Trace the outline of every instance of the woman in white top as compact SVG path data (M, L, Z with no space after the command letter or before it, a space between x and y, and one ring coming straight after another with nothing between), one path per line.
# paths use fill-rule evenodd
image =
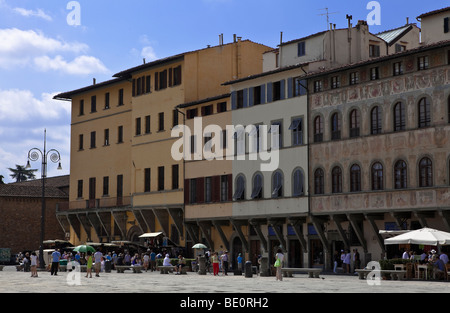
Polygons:
M280 260L280 267L279 265L276 269L276 280L278 280L282 281L282 271L281 271L284 259L284 254L283 254L281 249L278 249L276 254L275 257L276 260Z
M38 258L35 252L32 252L31 255L31 277L38 277L37 271L38 259Z

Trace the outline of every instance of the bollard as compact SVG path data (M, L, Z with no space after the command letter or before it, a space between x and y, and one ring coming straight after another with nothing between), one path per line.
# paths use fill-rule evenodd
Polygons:
M245 277L248 278L252 278L253 276L252 265L251 261L247 261L245 264Z
M206 258L204 256L200 256L202 257L199 257L199 269L198 274L201 275L206 275Z
M271 276L270 273L269 261L267 257L263 257L261 258L260 269L260 276L264 277Z

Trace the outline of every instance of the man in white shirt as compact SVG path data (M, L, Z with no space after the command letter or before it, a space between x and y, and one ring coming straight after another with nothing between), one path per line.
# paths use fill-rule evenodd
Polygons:
M94 265L95 267L96 277L99 277L99 273L101 269L101 264L103 256L102 252L98 249L94 254L94 260L95 264Z
M409 259L410 258L409 254L407 250L405 250L402 256L402 259Z

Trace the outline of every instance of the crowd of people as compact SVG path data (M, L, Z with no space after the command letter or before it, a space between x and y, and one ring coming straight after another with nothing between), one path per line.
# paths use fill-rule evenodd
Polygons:
M420 254L416 253L415 251L411 251L405 250L402 255L402 259L406 260L410 260L417 263L422 264L430 265L432 267L434 275L436 279L445 279L447 274L446 264L450 263L449 262L449 256L445 253L437 253L434 249L427 252L422 250Z
M336 274L339 268L341 267L344 273L348 274L355 273L354 269L359 269L361 266L361 262L360 255L357 249L353 249L351 253L349 249L345 250L341 250L341 252L335 251L334 256L334 260L333 272ZM352 270L352 264L353 266L353 273Z
M221 271L223 275L227 276L229 271L233 270L244 271L243 262L243 258L242 253L237 253L235 260L231 258L228 251L224 251L220 252L207 250L204 255L206 262L206 269L209 273L212 266L212 272L214 276L218 276ZM200 257L204 256L199 254L196 258L196 265L193 269L197 272L199 268L198 266ZM257 257L257 268L259 268L260 260L261 256L259 254ZM233 268L233 263L235 265Z

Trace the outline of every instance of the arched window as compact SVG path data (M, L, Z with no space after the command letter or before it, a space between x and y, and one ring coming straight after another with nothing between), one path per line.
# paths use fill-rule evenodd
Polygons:
M350 112L350 138L357 137L360 135L360 115L359 110L355 109Z
M314 121L314 142L322 142L323 140L323 121L321 116L317 116Z
M261 199L263 194L262 188L263 186L263 178L261 174L259 173L253 177L253 185L251 198L254 199Z
M350 168L350 191L352 192L356 192L361 191L361 170L359 165L355 164Z
M298 169L293 172L293 196L300 196L304 195L304 179L302 171L299 169Z
M233 198L238 201L239 200L245 200L245 180L243 175L239 175L236 181L236 186L235 193Z
M419 163L419 187L429 187L433 186L432 161L428 158L426 157L422 159L421 159Z
M340 167L338 166L337 166L333 168L332 173L332 193L341 193L342 191L342 171Z
M419 128L428 127L431 125L431 118L430 105L429 101L427 97L423 97L425 98L420 99L418 106L419 114L419 122L418 126Z
M376 106L372 109L371 114L371 134L373 135L380 134L382 131L382 119L380 110L379 106Z
M272 197L274 198L278 198L283 196L283 176L281 172L280 171L276 171L278 172L275 172L272 178Z
M406 126L405 109L405 107L403 103L402 102L398 102L394 107L394 131L401 131L405 130Z
M341 138L341 131L340 118L338 113L334 113L331 118L331 136L332 140L337 140Z
M407 188L407 165L405 161L401 160L400 160L395 163L394 170L394 188L397 189L403 189Z
M315 190L314 188L315 194L324 194L324 173L322 169L318 169L315 171L314 178L314 182Z
M382 164L377 162L372 165L371 173L372 177L372 190L383 190L383 168Z

